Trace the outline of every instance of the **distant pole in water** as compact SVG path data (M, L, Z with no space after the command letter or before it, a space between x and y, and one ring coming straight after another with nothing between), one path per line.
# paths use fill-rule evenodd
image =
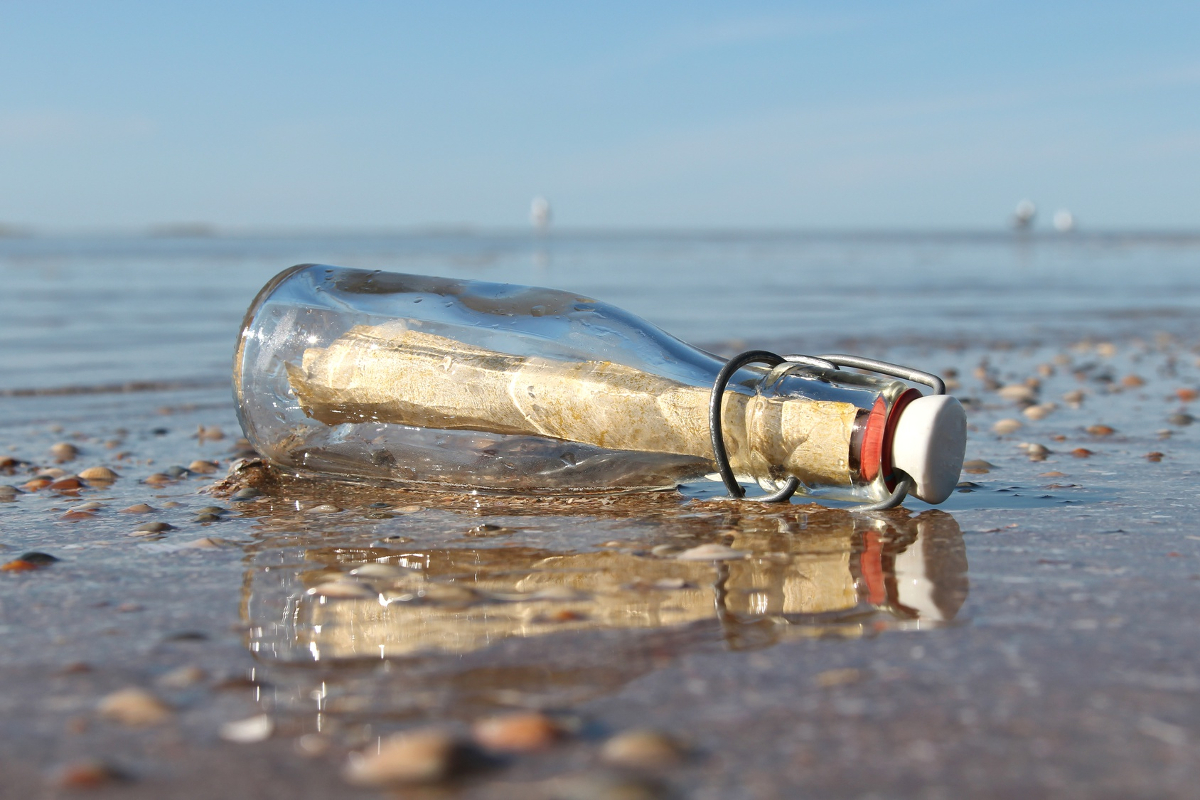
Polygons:
M1030 199L1022 199L1017 205L1012 219L1012 223L1014 228L1019 231L1027 230L1031 228L1036 217L1037 209L1035 204Z
M532 199L530 214L530 219L532 224L537 232L542 233L546 232L549 228L552 217L552 213L550 204L548 200L541 196L537 196Z
M1074 230L1076 223L1074 216L1068 209L1060 209L1054 214L1053 221L1053 225L1056 230L1061 233L1067 233Z

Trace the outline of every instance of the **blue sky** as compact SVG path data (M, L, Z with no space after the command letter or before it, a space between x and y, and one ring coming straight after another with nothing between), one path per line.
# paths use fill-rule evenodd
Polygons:
M997 228L1023 196L1038 202L1043 226L1056 208L1071 208L1083 228L1200 228L1200 3L993 3L436 3L10 2L0 4L0 221L48 230L126 228L193 221L228 227L526 225L531 197L547 195L563 227Z

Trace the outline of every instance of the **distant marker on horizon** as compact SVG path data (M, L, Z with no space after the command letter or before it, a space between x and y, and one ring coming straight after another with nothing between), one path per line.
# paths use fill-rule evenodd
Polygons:
M1019 231L1028 230L1032 225L1036 217L1037 209L1035 204L1030 199L1022 199L1017 205L1012 219L1012 223L1014 228Z
M530 211L530 219L532 224L537 232L542 233L546 232L549 228L552 218L552 210L549 202L545 197L539 196L535 196L532 201Z
M1076 225L1076 221L1073 214L1068 209L1060 209L1054 214L1053 221L1053 225L1056 230L1061 233L1067 233L1073 231Z

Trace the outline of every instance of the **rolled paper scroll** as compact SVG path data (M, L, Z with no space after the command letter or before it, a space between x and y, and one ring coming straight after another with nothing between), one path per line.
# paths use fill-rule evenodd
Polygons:
M549 437L616 450L658 452L712 459L708 412L711 388L691 386L610 361L571 361L510 355L472 346L449 338L406 328L403 321L372 326L356 326L324 348L305 349L301 365L285 364L290 385L306 415L327 425L373 421L419 427ZM780 478L781 472L809 483L849 485L851 478L848 452L858 408L851 403L744 394L730 389L722 400L723 432L732 467L738 475Z

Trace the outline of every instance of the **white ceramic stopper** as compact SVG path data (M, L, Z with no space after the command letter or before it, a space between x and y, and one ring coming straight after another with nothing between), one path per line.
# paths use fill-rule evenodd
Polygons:
M895 430L892 449L893 466L913 478L916 485L912 494L923 501L934 504L941 503L949 497L958 483L966 447L966 417L964 409L955 398L944 395L930 395L916 399L903 409Z

